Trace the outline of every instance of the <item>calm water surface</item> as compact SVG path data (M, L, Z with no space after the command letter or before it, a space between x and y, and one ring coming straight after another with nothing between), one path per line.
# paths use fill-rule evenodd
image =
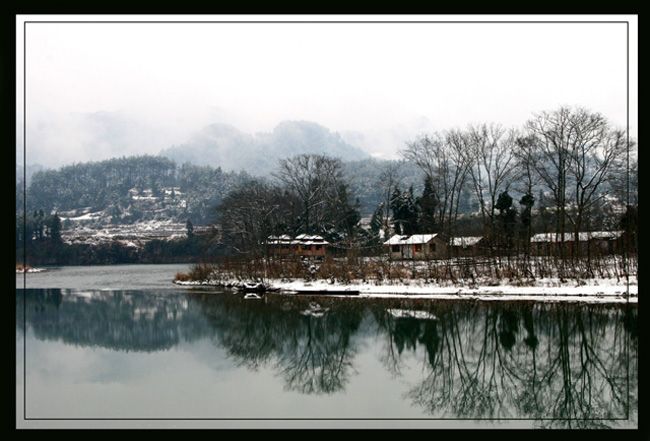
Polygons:
M19 426L44 427L89 426L121 424L142 427L189 424L220 428L227 423L239 427L283 427L289 425L312 427L492 427L637 428L637 306L589 305L558 303L392 300L272 295L253 300L233 292L181 289L170 283L177 271L187 271L188 265L131 265L123 266L54 268L16 278L17 413Z

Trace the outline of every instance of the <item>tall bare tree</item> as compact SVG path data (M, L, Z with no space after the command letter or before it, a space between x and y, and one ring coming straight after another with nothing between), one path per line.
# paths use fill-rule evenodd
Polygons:
M222 238L225 244L240 252L255 256L262 255L265 251L265 244L269 236L280 232L279 229L291 222L287 217L291 214L290 207L292 201L283 194L281 189L261 179L254 179L241 185L229 192L218 207L219 221L222 231Z
M614 129L602 115L582 108L562 107L554 111L539 113L526 123L527 141L520 146L530 149L529 153L536 172L552 193L557 213L556 231L563 242L567 232L566 223L567 219L571 222L577 243L578 233L582 227L585 213L598 199L604 196L605 183L611 178L610 173L624 154L628 146L626 137L623 131Z
M468 147L465 151L473 188L478 201L481 214L487 233L494 233L495 225L496 207L497 199L501 193L508 190L518 170L515 151L517 136L513 131L508 131L498 124L482 124L469 127L466 134Z
M280 160L277 171L272 174L281 183L287 191L295 195L302 203L302 211L300 215L302 222L302 229L304 233L311 234L322 231L331 220L332 210L341 200L341 186L343 182L343 170L341 160L324 155L312 154L302 154Z
M380 188L383 199L382 204L382 209L380 222L381 224L381 228L386 236L388 235L391 229L390 220L391 201L394 190L399 187L402 179L402 175L401 162L395 161L391 161L385 163L379 176L379 180L376 184Z
M455 129L443 132L436 132L430 135L424 134L401 150L400 154L406 159L416 164L432 182L437 195L438 205L438 223L441 232L451 237L454 233L461 194L468 175L468 156L466 152L468 145L467 137L459 130Z

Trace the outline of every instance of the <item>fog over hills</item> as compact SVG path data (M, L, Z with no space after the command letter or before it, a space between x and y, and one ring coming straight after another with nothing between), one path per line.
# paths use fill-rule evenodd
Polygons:
M347 161L352 161L370 158L369 154L343 140L340 135L314 122L302 121L284 121L277 125L271 133L263 133L247 134L229 124L211 124L195 134L192 138L185 143L162 150L160 154L180 164L188 162L196 164L220 167L225 171L239 171L243 170L255 175L265 175L274 169L280 159L303 153L312 154L326 154Z

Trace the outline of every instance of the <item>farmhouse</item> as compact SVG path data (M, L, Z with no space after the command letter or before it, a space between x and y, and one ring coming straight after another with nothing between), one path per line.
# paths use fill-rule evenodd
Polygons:
M277 236L270 236L267 241L268 251L271 255L280 256L294 255L304 257L324 257L326 252L326 247L330 244L320 236L301 234L294 239L287 235Z
M603 253L612 253L620 250L623 231L616 231L612 232L604 231L596 231L594 232L580 232L578 235L578 242L576 245L574 232L565 232L563 242L561 235L557 233L542 233L531 236L531 244L535 252L539 254L549 254L557 251L562 243L568 253L576 250Z
M477 256L483 253L484 249L484 237L480 236L473 236L471 237L456 237L451 239L449 244L450 250L450 255L453 257L458 257Z
M443 258L447 257L447 242L438 234L418 234L410 236L400 235L395 235L382 245L388 247L391 258L400 259L430 259Z

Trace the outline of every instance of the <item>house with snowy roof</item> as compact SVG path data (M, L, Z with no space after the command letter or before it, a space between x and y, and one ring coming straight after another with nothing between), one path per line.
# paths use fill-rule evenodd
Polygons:
M582 232L578 233L578 243L576 243L576 236L574 232L565 232L563 236L558 233L541 233L533 235L530 240L533 250L538 254L549 254L556 251L562 243L566 251L571 252L576 249L582 251L586 251L604 253L611 253L619 250L624 233L623 231L595 231L591 232Z
M483 236L468 236L466 237L455 237L451 239L449 244L450 250L450 255L453 257L462 257L477 256L481 254L485 251L485 240Z
M389 240L382 244L388 248L389 256L394 259L434 259L447 257L447 241L440 235L436 233L434 234L396 235L392 236Z
M271 255L280 256L294 255L304 257L324 257L326 253L326 249L329 243L320 236L314 235L301 234L292 239L289 235L275 236L270 236L266 243L268 251Z

